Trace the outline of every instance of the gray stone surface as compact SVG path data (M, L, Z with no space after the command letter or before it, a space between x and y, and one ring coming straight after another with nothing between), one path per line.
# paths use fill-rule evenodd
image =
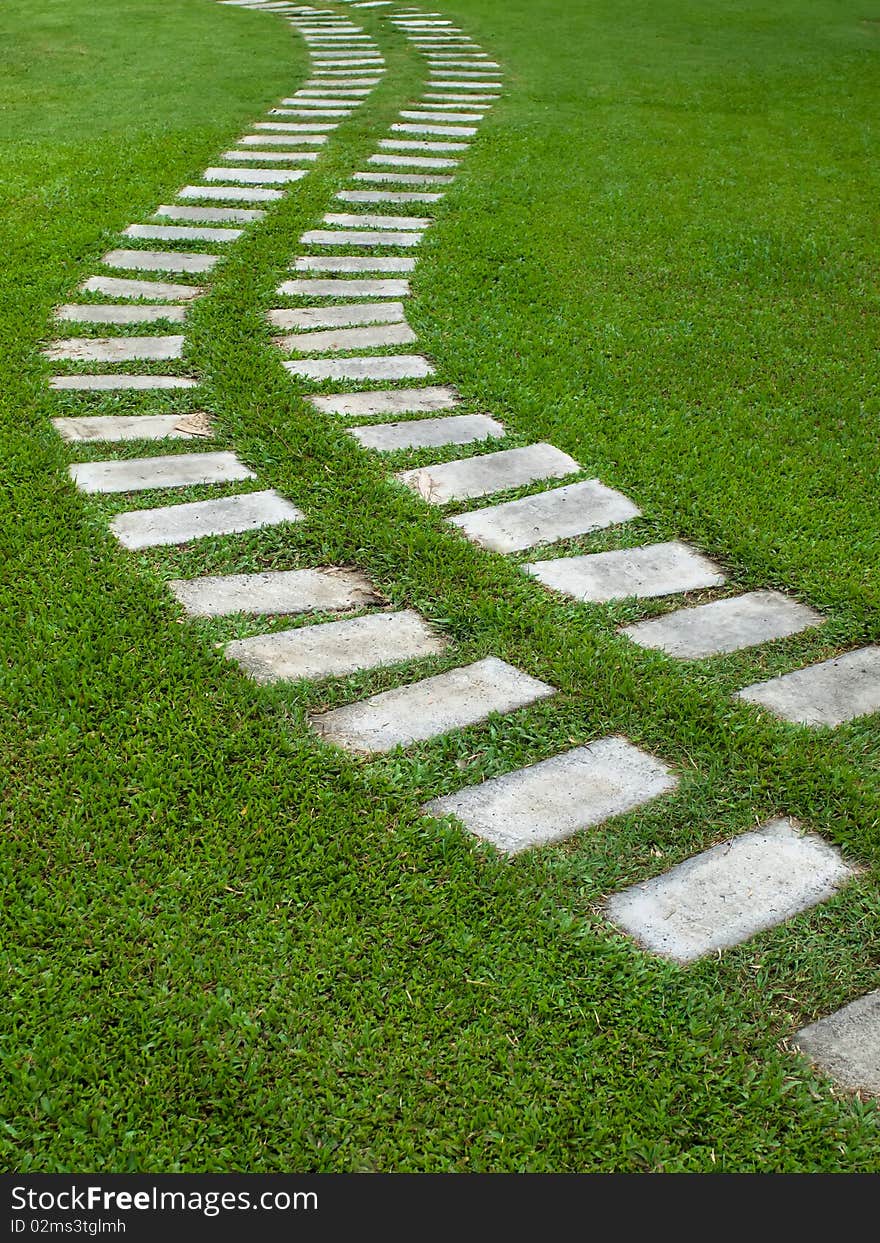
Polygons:
M321 412L349 417L366 417L386 414L425 413L451 409L458 404L460 398L456 390L449 386L431 386L431 387L361 392L311 397L307 399Z
M397 298L410 295L409 281L402 279L355 280L333 278L324 280L293 280L282 282L276 291L279 295L295 297L310 296L334 298L354 298L358 297Z
M352 173L352 180L374 184L383 183L398 185L448 185L453 181L453 177L447 175L429 174L405 174L388 172L367 171Z
M93 292L120 298L147 298L167 302L190 301L204 294L204 287L146 280L135 280L101 276L92 276L79 286L81 292Z
M189 454L171 454L158 457L81 463L71 465L68 472L79 489L86 493L111 493L240 481L257 477L232 452L205 452Z
M362 701L310 717L311 724L327 740L349 751L367 753L380 753L428 739L483 721L492 713L508 713L557 693L553 688L492 656L468 666L452 670L403 687L384 692Z
M427 360L418 355L372 356L337 359L299 360L283 363L284 367L293 375L319 382L326 380L378 380L419 379L434 374L434 368Z
M311 121L307 122L258 122L254 124L253 129L261 131L265 131L282 137L287 134L294 134L298 135L330 132L338 128L339 122L322 122Z
M738 698L765 708L787 721L812 726L836 726L859 717L880 712L880 647L870 646L848 652L838 657L759 683L749 685L737 693Z
M717 565L684 543L672 542L582 556L567 557L537 562L524 566L524 570L552 589L578 600L597 603L633 597L642 598L656 597L722 585L726 578Z
M212 167L205 170L203 175L206 181L227 181L247 183L252 183L257 185L268 184L283 184L295 182L306 176L306 170L277 169L269 168L250 168Z
M520 551L542 544L579 536L638 517L641 512L624 495L606 487L597 480L589 480L546 491L540 494L462 514L447 520L459 528L469 539L485 548L504 553Z
M147 323L159 321L183 322L188 308L164 305L66 304L57 308L55 312L55 319L64 322L119 324Z
M821 624L825 620L812 609L775 591L755 591L735 597L677 610L664 616L627 626L619 632L642 647L663 651L669 655L683 659L697 659L740 650L789 636Z
M302 519L303 513L272 489L217 499L133 511L117 515L110 524L110 528L122 545L132 550L156 546L179 545L197 538L238 533Z
M284 192L260 187L239 187L231 186L227 187L209 186L187 186L178 192L178 197L186 199L203 199L215 201L238 202L276 202L284 197Z
M713 847L689 859L660 876L612 896L607 903L607 916L648 950L683 963L738 944L829 898L854 874L835 849L816 835L801 833L795 821L783 817Z
M47 358L54 361L94 361L111 363L138 360L162 361L181 357L185 338L181 335L165 336L95 338L68 338L56 341L42 351Z
M431 447L450 444L463 444L505 436L504 426L485 415L460 415L441 418L410 420L403 422L373 425L349 429L349 433L368 449L388 452L403 449Z
M189 377L160 375L117 374L89 375L85 374L50 377L49 386L56 391L70 390L95 391L134 390L167 390L192 388L197 387L197 381Z
M334 246L362 246L370 248L380 246L414 247L420 243L423 234L399 231L357 230L326 230L317 229L306 231L300 238L301 243L306 244Z
M242 236L244 230L236 228L188 226L184 225L165 225L131 224L123 232L124 236L140 239L174 241L201 241L226 243L235 241Z
M422 810L437 817L455 815L471 833L491 843L502 852L513 854L525 849L562 841L611 817L624 814L675 788L678 780L665 764L632 745L624 737L609 737L430 802Z
M411 216L394 216L371 214L329 213L324 216L323 223L343 228L417 231L427 229L432 223L431 218Z
M459 92L463 93L472 90L476 92L486 91L492 89L498 90L501 86L500 81L491 81L485 80L473 81L463 80L464 75L458 74L455 80L441 79L437 77L430 78L428 85L432 88L430 92L425 92L431 97L435 97L434 93L443 90Z
M437 203L444 197L442 193L418 192L372 191L343 190L336 193L335 198L343 202L376 204L383 203L399 204L412 203Z
M367 76L343 75L331 78L326 75L315 76L305 85L309 87L320 88L337 85L348 87L363 87L374 88L382 79L376 74L372 74L368 71Z
M190 616L219 616L237 613L257 615L282 615L315 612L341 612L385 603L364 574L357 570L333 569L307 569L202 577L186 580L172 580L169 587Z
M275 343L280 349L303 354L332 352L412 344L418 339L407 323L392 323L357 327L339 328L301 333L294 333L276 338Z
M501 97L497 94L466 94L447 91L433 91L427 90L424 99L449 102L492 103Z
M439 119L446 115L457 121L470 122L478 122L483 120L483 113L476 111L466 111L458 109L453 104L435 104L433 105L423 105L424 110L401 110L400 116L409 120L423 120L427 121ZM430 109L437 109L436 113Z
M158 415L58 417L52 419L53 425L66 442L108 442L142 440L177 439L190 439L198 433L186 430L183 420L184 416L178 414Z
M286 99L281 101L283 106L297 109L316 110L320 112L324 109L343 109L347 114L359 105L359 101L334 98L325 98L305 97L300 99Z
M845 1089L871 1096L880 1096L880 988L849 1003L837 1011L800 1030L792 1042L819 1070Z
M295 134L281 133L260 133L243 136L239 141L240 147L266 148L280 147L288 149L293 142L299 146L320 146L327 143L327 135L308 132ZM253 155L257 156L258 152L254 150ZM259 152L264 156L268 152Z
M392 124L390 128L392 132L416 135L431 135L449 138L474 136L477 132L476 126L470 125L415 123L400 122Z
M378 153L369 157L368 163L372 165L385 165L398 168L427 169L447 169L457 167L460 161L456 159L439 157L402 156L390 154Z
M259 161L266 163L282 164L291 163L315 162L318 158L318 152L287 149L283 151L269 150L231 150L223 152L220 158L231 163Z
M415 140L398 140L380 139L378 145L381 150L385 151L434 153L439 154L465 153L469 149L470 143Z
M509 449L479 456L400 472L394 477L434 505L477 497L526 485L543 479L560 478L580 470L579 464L568 455L545 442L521 448Z
M159 271L205 273L210 272L219 260L219 256L214 255L182 252L121 249L114 249L103 256L102 263L109 267L133 270L154 270Z
M275 108L270 110L269 115L290 118L295 117L301 119L311 116L318 119L341 118L346 118L350 116L350 110L346 108L325 108L310 110L306 108L288 109Z
M446 645L444 640L432 630L419 614L410 609L397 612L377 613L352 619L315 625L234 641L226 646L226 656L237 661L257 682L265 683L280 680L314 680L345 676L363 670L400 663L441 653Z
M227 223L252 223L263 219L266 214L265 210L259 209L206 207L175 205L161 205L154 213L154 218L165 218L182 221Z
M272 309L267 314L270 324L277 329L339 328L359 325L400 323L404 321L404 308L401 302L387 302L351 303L334 306L312 306L294 309Z
M303 256L296 258L290 268L295 271L361 273L368 272L391 273L413 272L416 262L414 258L396 256L382 257L345 255L347 256Z

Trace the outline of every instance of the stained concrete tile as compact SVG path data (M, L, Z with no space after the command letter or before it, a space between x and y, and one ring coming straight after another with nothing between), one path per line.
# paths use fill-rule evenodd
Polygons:
M560 478L580 470L579 463L550 444L541 443L521 448L511 449L460 460L400 472L394 477L434 505L477 497L526 485L543 479Z
M543 492L537 495L473 511L447 519L472 541L487 549L504 553L520 551L542 544L579 536L638 517L641 511L622 494L606 487L597 480L588 480Z
M616 894L606 902L609 918L651 952L685 963L738 944L833 896L854 873L834 848L817 836L800 832L796 822L783 817L713 847L689 859L660 876Z
M192 378L179 376L123 374L116 374L55 376L50 378L49 385L53 390L60 391L68 390L97 391L132 390L165 390L195 388L198 382Z
M295 182L306 176L306 170L299 170L264 168L248 168L212 167L205 170L203 176L206 181L227 181L259 184L283 184Z
M256 478L255 474L231 452L205 452L189 454L171 454L158 457L81 463L70 465L69 473L79 490L85 493L111 493L232 482Z
M310 717L310 724L327 740L349 751L367 753L381 753L441 735L483 721L492 713L508 713L557 693L554 688L493 657L489 657L468 666L451 670L415 683L379 694L365 700Z
M869 1096L880 1096L880 988L849 1003L837 1011L800 1030L792 1042L819 1070L847 1090Z
M359 325L400 323L404 321L404 309L402 302L370 302L345 304L338 306L315 306L292 309L285 308L269 310L267 314L270 324L279 329L337 328Z
M103 256L101 262L109 267L133 270L149 270L177 272L209 273L219 260L219 256L206 254L166 251L114 249Z
M160 304L156 305L80 304L66 304L57 308L55 312L55 319L62 322L71 322L97 324L121 324L150 323L159 321L184 322L188 308Z
M291 266L291 270L300 271L336 272L355 273L371 272L392 273L411 272L415 269L416 259L398 256L382 257L345 255L347 256L303 256L296 258Z
M625 627L618 631L640 646L661 651L681 659L697 659L740 650L789 636L821 624L825 619L812 609L775 591L755 591L735 597L677 610L664 616Z
M524 570L549 587L567 596L586 602L605 602L618 599L656 597L723 585L726 577L715 564L685 544L673 541L643 547L541 561L524 566Z
M870 646L848 652L838 657L759 683L748 686L737 693L738 698L765 708L785 720L811 726L836 726L856 718L880 712L880 647Z
M162 361L181 357L185 338L181 335L165 336L95 338L69 338L57 340L41 352L52 361L96 361L109 363L142 360Z
M101 276L93 276L84 281L79 287L82 292L97 292L111 297L126 298L148 298L167 302L190 301L202 295L205 291L203 287L145 280L135 280Z
M123 231L124 236L140 239L174 241L202 241L227 243L235 241L242 236L243 230L235 228L137 224L132 224Z
M384 390L311 397L307 399L322 413L335 414L346 417L371 416L387 414L424 413L450 409L459 403L460 397L456 390L449 386L433 386L422 388Z
M412 420L396 423L372 425L350 429L348 433L358 440L364 448L385 452L406 449L430 447L452 444L464 444L505 436L504 426L485 415L460 415L441 418Z
M230 534L301 520L304 516L300 510L272 489L217 499L133 511L117 515L110 524L110 528L122 545L133 550L155 546L179 545L197 538Z
M71 443L80 442L117 442L139 440L181 439L192 439L195 433L185 430L182 423L183 416L179 414L164 415L100 416L58 417L52 419L53 425L64 440Z
M267 213L263 209L200 207L173 205L161 205L154 214L154 218L165 218L182 221L227 223L252 223L263 219Z
M434 374L434 367L420 355L395 355L397 356L359 357L337 359L299 360L283 363L284 367L293 375L320 382L327 380L390 380L423 378Z
M237 661L257 682L265 683L280 680L314 680L345 676L360 671L399 663L440 653L445 649L445 641L433 631L419 614L410 609L397 612L379 613L352 619L315 625L234 641L226 646L226 656Z
M364 574L356 569L307 569L202 577L186 580L171 580L169 587L190 616L220 616L237 613L256 615L289 615L316 612L339 612L363 608L384 603Z
M331 352L414 344L417 339L416 335L406 322L344 328L334 328L323 331L290 334L274 339L279 349L303 354Z
M231 186L227 187L209 186L186 186L178 193L178 197L185 199L202 199L216 201L239 202L276 202L284 197L284 192L260 187Z
M337 298L374 297L381 298L395 298L408 296L410 292L409 282L405 280L354 280L333 278L324 280L294 280L282 282L277 291L278 295L291 296L315 296Z
M471 833L491 843L501 851L512 854L533 847L560 842L611 817L624 814L674 789L678 780L665 764L635 747L623 737L609 737L430 802L422 810L436 817L455 815Z

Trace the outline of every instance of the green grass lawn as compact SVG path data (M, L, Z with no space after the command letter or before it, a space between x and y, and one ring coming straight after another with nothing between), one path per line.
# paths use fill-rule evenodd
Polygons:
M740 686L879 637L877 152L880 21L853 0L633 1L453 0L441 6L505 66L508 84L428 232L407 313L444 381L508 424L511 445L548 439L643 508L638 524L547 553L684 537L724 563L734 588L777 586L826 612L827 626L769 647L683 666L617 638L615 628L662 605L574 606L450 533L441 515L387 481L389 463L362 452L334 419L316 416L282 369L262 318L304 228L313 227L425 75L420 60L375 9L357 12L389 56L389 79L333 137L311 175L237 244L190 318L187 365L205 380L198 396L50 394L39 347L52 333L50 317L129 222L143 220L303 78L307 58L283 21L198 0L121 0L110 9L80 0L6 1L2 47L2 313L3 611L0 693L4 777L2 1166L26 1170L877 1171L878 1107L836 1094L784 1045L798 1027L878 985L880 736L876 717L816 734L787 726L730 699ZM307 512L302 525L130 555L106 531L109 514L164 497L85 498L75 493L51 415L187 408L215 412L218 439ZM218 643L263 627L239 618L184 625L164 581L182 575L334 564L361 566L393 602L422 610L451 640L445 657L323 685L256 686L223 659ZM777 813L794 815L837 844L863 871L837 898L734 950L683 969L642 953L601 918L601 898ZM424 800L614 732L659 755L682 776L678 793L569 842L508 861L418 810ZM491 653L553 684L562 694L529 710L364 764L318 743L304 714ZM424 451L390 458L393 467L439 459ZM120 456L164 451L141 443L114 448Z

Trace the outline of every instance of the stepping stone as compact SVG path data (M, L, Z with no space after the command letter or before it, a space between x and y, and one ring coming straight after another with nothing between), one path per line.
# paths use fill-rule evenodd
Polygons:
M243 162L260 160L266 162L280 163L301 162L315 162L318 158L318 153L288 150L284 152L256 150L230 151L222 152L220 159L235 162Z
M412 420L396 423L372 425L350 429L349 434L359 441L364 448L385 452L453 444L463 444L505 436L504 426L485 415L460 415L441 418Z
M625 814L674 789L678 780L665 764L635 747L624 737L609 737L430 802L422 810L435 817L456 816L470 832L508 854L561 841L617 815Z
M257 184L266 183L292 183L306 176L306 170L296 170L265 168L234 168L212 167L205 170L203 175L206 181L227 181L250 182Z
M469 144L454 142L441 142L414 140L409 141L381 139L378 144L381 150L400 151L408 151L460 153L466 152L469 148Z
M455 669L409 685L378 694L363 701L309 717L310 724L328 741L349 751L372 754L383 753L481 722L493 713L506 714L555 694L556 689L491 656L465 667Z
M283 192L266 188L254 187L241 187L187 186L178 192L178 197L186 199L203 199L236 202L273 202L284 198Z
M542 443L400 472L394 477L432 504L444 504L450 501L468 499L523 486L546 478L559 478L580 470L579 463L550 444Z
M357 102L363 102L371 93L371 88L353 88L346 85L333 88L326 86L319 88L304 88L297 93L297 98L310 98L326 96L327 90L332 89L333 98L348 98L353 99Z
M637 548L535 562L524 566L524 570L552 589L577 600L600 603L619 599L656 597L723 585L726 580L719 567L684 543L673 541Z
M368 163L375 165L388 165L394 167L398 167L418 169L441 169L458 167L459 161L455 159L438 157L422 157L400 156L379 153L369 157Z
M353 229L344 231L324 230L317 229L306 231L299 240L303 245L350 246L375 247L380 246L413 247L418 245L422 239L422 234L399 231L357 230Z
M407 280L362 280L328 279L326 280L294 280L283 282L277 289L278 295L291 296L315 296L335 298L366 297L401 297L410 295L410 288Z
M192 388L197 387L198 382L192 378L177 376L121 374L104 374L100 375L72 375L50 377L49 384L53 390L111 391L116 390L166 390Z
M740 596L682 609L666 615L624 627L618 632L643 647L661 651L681 659L698 659L740 650L789 636L823 623L824 618L812 609L775 591L755 591Z
M410 609L321 624L233 641L226 646L226 658L235 659L248 674L261 684L280 680L314 680L346 676L356 672L436 655L444 651L447 643L435 634L419 614Z
M305 84L309 87L320 88L332 88L338 86L345 89L353 87L369 87L368 93L380 83L381 78L377 76L354 77L347 75L341 78L315 77Z
M283 109L292 109L295 115L323 115L325 110L332 109L331 115L343 116L349 116L358 105L355 101L335 99L325 97L321 98L312 97L295 100L282 100ZM273 109L273 114L277 111ZM304 114L303 110L307 110Z
M433 203L438 202L444 197L442 193L418 192L369 191L342 191L335 193L335 199L350 203L367 203L371 204L386 203L402 204L409 203Z
M818 1069L845 1089L871 1096L880 1096L880 990L876 990L842 1007L832 1014L800 1030L792 1042Z
M402 110L400 116L408 120L418 121L419 120L429 121L438 119L438 115L431 111ZM453 114L456 121L473 121L477 122L483 120L483 114L478 112L459 112L457 111ZM440 105L439 107L443 108L452 107L447 105Z
M79 286L81 292L93 292L120 298L149 298L161 301L190 301L202 295L205 291L203 287L141 280L133 280L99 276L92 276Z
M527 497L452 517L446 520L461 529L468 539L484 548L503 553L521 551L537 545L579 536L638 517L641 511L622 494L606 487L597 480L588 480Z
M302 256L295 259L290 269L298 271L345 272L411 272L415 269L416 259L404 257L382 257L340 256L334 257Z
M386 172L355 172L352 176L353 180L364 182L412 185L449 185L453 180L452 176L442 175L418 174L398 174Z
M115 249L104 255L101 262L109 267L136 270L155 270L159 271L205 273L210 272L219 260L219 256L214 255L179 252Z
M475 94L471 95L448 92L425 91L425 100L435 100L460 103L465 101L469 104L478 102L485 103L492 103L501 97L497 94Z
M242 229L163 225L146 225L132 224L123 231L124 236L135 238L155 240L176 240L222 242L233 242L243 235Z
M371 228L387 230L423 230L429 227L432 222L431 218L406 216L393 216L369 214L329 213L324 216L323 223L329 225L347 228Z
M446 90L461 92L472 90L476 92L494 88L497 90L501 88L501 83L496 81L439 80L433 77L428 84L433 90L425 93L431 98L438 97L435 92L439 90ZM459 79L465 75L458 74Z
M258 209L195 207L174 205L161 205L154 214L155 218L164 217L178 221L248 223L257 222L265 217L266 211Z
M477 127L470 125L451 125L407 123L393 123L389 129L394 132L416 135L430 135L450 137L470 137L477 134Z
M450 409L459 403L460 397L454 388L447 386L436 386L414 389L376 390L370 392L350 393L310 397L306 399L321 412L349 417L432 412Z
M385 302L381 303L356 303L339 306L316 306L293 309L274 309L267 313L269 321L274 327L281 329L337 328L364 324L380 324L399 323L404 321L404 308L401 302Z
M329 68L366 67L383 66L385 61L378 57L347 56L343 57L336 54L329 57L314 52L312 57L316 70L323 71Z
M832 897L854 873L836 850L817 835L802 833L795 821L782 817L711 848L687 860L662 875L612 896L607 903L607 916L647 950L683 964L739 944Z
M880 647L870 646L848 652L838 657L759 683L748 686L737 693L738 698L765 708L786 721L812 726L836 726L851 720L880 711Z
M260 615L347 611L385 603L364 574L357 570L329 569L309 569L217 576L208 576L187 580L172 580L169 585L176 598L190 616L220 616L237 613Z
M407 323L393 323L381 325L333 329L322 331L290 334L276 339L275 343L280 349L302 353L317 353L413 344L418 338Z
M52 423L62 438L69 443L82 442L115 442L139 440L190 439L203 433L186 430L183 414L161 415L65 417L52 418Z
M320 146L327 143L327 135L311 133L292 134L284 133L273 133L246 135L239 139L240 146L259 148L277 146L289 146L291 142L302 145L315 146ZM262 153L264 158L269 158L271 153ZM258 152L253 152L255 159ZM311 127L303 126L304 130ZM224 159L229 157L224 154Z
M133 550L156 546L179 545L200 537L233 534L303 519L302 512L272 489L210 500L133 511L117 515L110 524L110 529L124 547Z
M300 360L283 364L291 375L319 382L327 380L381 380L420 379L434 374L434 367L420 355L372 356L324 360Z
M65 304L55 310L55 319L59 321L87 323L121 324L144 323L161 321L184 322L188 308L162 305L69 304Z
M323 122L317 123L311 120L307 123L303 122L255 122L253 128L260 131L265 131L280 135L289 134L301 135L306 134L326 133L338 129L338 122L328 123Z
M158 457L72 464L69 468L70 475L79 490L85 493L111 493L240 481L257 477L232 453L226 452L166 455Z
M164 360L181 358L185 339L181 336L149 336L142 337L86 338L69 338L57 341L42 351L45 356L52 360L116 362L136 360Z

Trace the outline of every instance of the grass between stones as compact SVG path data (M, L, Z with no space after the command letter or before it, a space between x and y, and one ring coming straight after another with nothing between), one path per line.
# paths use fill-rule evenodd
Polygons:
M770 646L683 665L617 637L615 627L677 608L680 600L589 606L554 597L521 570L545 551L500 558L466 543L444 519L463 506L431 507L391 478L390 472L468 456L472 445L374 455L306 401L271 343L265 309L300 303L276 295L304 230L315 228L427 76L424 64L375 9L356 12L388 57L388 79L330 138L312 170L216 266L210 295L189 310L184 371L205 381L193 393L50 394L39 346L55 334L48 320L129 224L147 219L307 76L303 46L281 19L195 1L124 0L103 18L81 0L32 6L10 0L14 72L7 82L9 210L3 226L9 285L3 316L4 530L3 741L8 1028L3 1043L4 1165L28 1169L615 1170L877 1169L877 1107L831 1093L783 1044L797 1028L877 986L879 739L873 718L827 733L804 733L731 698L740 687L877 637L876 275L874 140L878 34L855 7L794 0L772 14L733 0L710 12L682 0L575 8L559 0L467 0L448 11L506 69L505 88L426 231L406 310L424 352L466 399L455 413L492 413L510 434L484 451L548 440L641 507L643 519L545 552L587 552L682 537L716 559L730 579L692 602L746 589L782 589L826 614L826 624ZM795 816L863 867L840 895L737 948L684 968L648 956L603 920L600 901L772 816ZM171 578L323 566L358 566L394 607L419 609L449 641L443 655L326 684L256 685L221 655L225 641L308 623L305 618L184 620L166 585ZM50 416L192 410L216 414L216 437L196 447L234 451L259 477L241 491L277 487L307 515L297 524L134 555L106 531L112 514L168 503L167 492L85 498L67 477L68 462L180 452L181 442L64 447ZM419 805L607 735L621 734L672 766L677 792L561 845L505 861L452 824L421 817ZM319 742L306 715L492 655L559 689L548 701L365 764ZM224 494L216 486L175 489L177 503Z

